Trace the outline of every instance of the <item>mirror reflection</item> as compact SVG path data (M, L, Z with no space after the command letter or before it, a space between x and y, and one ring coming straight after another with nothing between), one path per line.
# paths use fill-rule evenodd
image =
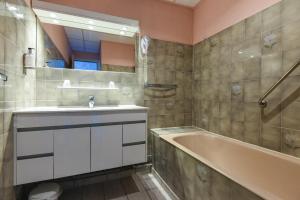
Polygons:
M43 24L46 56L45 65L49 67L58 68L66 68L84 70L91 70L125 72L135 72L135 38L129 38L111 35L109 39L102 33L69 27L58 27L52 24ZM57 40L60 41L61 39L51 35L51 29L61 29L62 34L66 36L66 41L65 45L67 48L60 48L63 49L69 50L61 53L58 48L53 42ZM64 52L65 56L62 55Z
M138 27L119 23L118 24L114 23L74 16L69 16L65 14L56 13L42 10L35 10L36 13L43 27L44 37L43 45L38 45L44 47L46 52L45 66L55 68L65 68L81 70L109 71L122 72L135 72L135 45L138 32Z

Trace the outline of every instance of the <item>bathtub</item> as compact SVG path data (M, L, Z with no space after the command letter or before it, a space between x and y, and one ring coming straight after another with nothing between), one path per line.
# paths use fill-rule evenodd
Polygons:
M186 133L160 135L162 139L196 159L252 192L265 199L272 200L300 200L300 159L277 152L253 145L205 131L197 131Z

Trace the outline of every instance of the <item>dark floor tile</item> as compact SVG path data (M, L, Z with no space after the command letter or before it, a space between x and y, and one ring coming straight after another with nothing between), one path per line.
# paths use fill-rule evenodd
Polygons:
M141 192L137 192L139 193L134 193L127 195L128 200L150 200L150 199L147 194L148 193Z
M131 194L140 192L135 182L131 176L129 177L127 177L120 180L122 186L126 194L126 195L130 195Z
M151 179L152 174L146 173L138 173L137 175L143 186L146 190L153 189L157 188L156 187L155 182L154 184L152 177Z
M127 198L124 190L121 184L120 180L112 180L114 181L109 181L104 183L104 191L105 199L108 200L127 200Z
M82 200L103 200L105 199L104 196L103 184L102 183L100 184L95 184L83 187L82 190L82 196L83 196Z
M161 186L159 181L151 173L143 172L138 172L137 174L133 174L130 176L119 179L113 180L109 180L104 182L87 185L76 186L72 183L73 186L68 189L64 189L62 194L59 200L168 200L172 200L171 195ZM27 199L28 195L24 195L24 199ZM29 187L28 191L32 190Z
M82 189L80 188L73 188L75 189L70 189L63 191L63 193L61 197L60 196L59 200L82 200Z
M163 194L162 191L156 188L154 189L152 189L147 191L149 195L151 200L172 200L172 199L167 193Z

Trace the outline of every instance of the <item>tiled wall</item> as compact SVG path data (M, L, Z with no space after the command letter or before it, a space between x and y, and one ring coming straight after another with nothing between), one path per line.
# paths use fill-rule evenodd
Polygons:
M192 46L157 40L151 40L146 60L147 65L146 66L147 78L146 82L150 84L159 84L176 85L177 89L164 90L152 88L145 89L145 106L149 107L149 128L167 127L191 125L192 111Z
M101 68L102 68L103 71L107 71L122 72L134 73L135 71L135 67L127 66L112 65L108 64L102 64Z
M193 103L193 123L197 126L227 136L299 157L300 152L300 67L295 71L267 98L269 102L267 108L261 109L258 105L258 99L295 63L300 59L300 17L298 13L300 9L300 0L284 0L283 1L217 34L194 46Z
M95 106L107 105L130 104L143 105L143 85L139 78L139 73L130 73L108 72L101 72L66 69L42 68L38 68L36 71L36 78L37 86L36 90L37 94L36 105L39 106L88 106L89 98L90 95L95 96ZM57 86L62 86L64 81L65 80L70 80L72 86L93 87L108 87L111 80L119 90L94 90L72 89L58 89Z
M13 181L12 138L11 121L12 111L19 107L27 107L35 105L35 70L27 70L23 74L23 54L27 52L27 48L31 47L36 48L36 21L35 17L29 8L25 4L23 0L0 0L0 70L8 76L8 81L4 83L0 80L0 118L1 122L0 131L0 199L7 200L11 200L15 198L15 193L13 187L12 188ZM18 11L10 11L7 7L12 6L17 7ZM24 18L17 18L15 12L22 14Z
M148 129L157 128L181 126L186 126L191 125L192 121L192 50L193 52L192 46L158 40L152 39L148 51L147 55L144 59L145 74L145 83L153 84L176 85L177 89L146 88L144 91L144 106L149 107L148 118ZM152 152L152 139L148 130L148 153Z

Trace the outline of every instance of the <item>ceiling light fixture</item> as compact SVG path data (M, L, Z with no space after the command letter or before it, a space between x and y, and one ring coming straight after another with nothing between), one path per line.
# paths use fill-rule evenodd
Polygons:
M19 19L24 19L24 14L20 13L15 13L16 18Z
M50 17L55 18L57 18L57 15L53 13L52 14L51 12Z
M111 22L106 20L93 19L85 17L75 15L71 14L67 14L58 12L50 11L42 9L33 8L40 21L43 23L56 24L58 24L62 26L76 28L86 30L92 30L96 32L99 32L107 34L119 35L129 37L134 37L139 30L139 29L138 25L129 25L115 22Z
M243 54L243 52L241 51L237 52L240 54Z
M14 6L12 6L8 5L7 8L9 11L17 11L18 9Z

